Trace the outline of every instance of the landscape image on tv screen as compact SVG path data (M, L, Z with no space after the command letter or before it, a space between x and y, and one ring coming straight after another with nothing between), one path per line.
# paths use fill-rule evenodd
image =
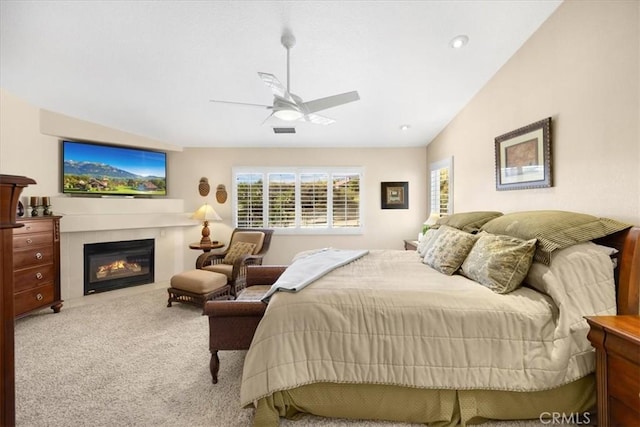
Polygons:
M166 196L166 153L148 150L69 141L63 141L63 193L68 194L91 195Z

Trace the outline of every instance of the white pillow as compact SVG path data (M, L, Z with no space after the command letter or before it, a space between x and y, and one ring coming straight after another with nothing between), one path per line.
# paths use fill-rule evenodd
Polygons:
M437 235L439 229L430 228L422 237L418 244L417 251L421 259L425 256L426 252L434 241Z

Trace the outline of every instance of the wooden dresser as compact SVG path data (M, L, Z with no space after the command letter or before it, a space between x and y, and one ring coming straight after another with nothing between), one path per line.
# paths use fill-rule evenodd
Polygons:
M21 176L5 175L0 175L0 319L2 324L0 328L0 425L8 427L15 425L15 410L14 335L14 303L13 280L13 229L23 226L16 223L16 214L19 198L23 188L36 183L33 179Z
M597 316L585 318L591 327L588 338L596 350L596 367L598 414L598 427L640 426L640 315L620 315L618 316Z
M60 287L60 216L42 216L40 217L29 217L17 220L18 225L23 223L24 227L13 229L14 311L16 318L23 316L31 312L49 306L57 313L62 306Z

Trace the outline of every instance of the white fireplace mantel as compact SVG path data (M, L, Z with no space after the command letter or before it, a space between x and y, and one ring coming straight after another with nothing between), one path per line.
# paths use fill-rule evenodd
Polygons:
M140 199L118 198L51 197L51 209L55 215L63 215L59 225L61 233L134 229L175 227L192 227L200 223L190 218L191 213L184 212L183 199Z
M183 200L163 198L152 199L112 198L98 198L57 196L51 198L51 209L54 214L63 216L60 221L61 240L61 290L63 299L83 297L84 272L83 263L77 261L83 259L84 245L94 243L154 238L155 242L155 282L167 282L177 272L184 270L184 254L182 249L186 246L184 239L187 227L201 228L201 222L190 219L191 213L185 212Z

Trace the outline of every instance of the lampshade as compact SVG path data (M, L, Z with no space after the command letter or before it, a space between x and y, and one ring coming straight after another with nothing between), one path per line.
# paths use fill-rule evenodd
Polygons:
M213 208L213 207L206 203L195 211L191 218L203 221L211 221L209 220L217 221L221 221L222 219Z
M206 203L192 214L192 219L195 219L203 221L203 226L201 234L202 235L200 243L201 246L204 247L212 245L212 242L209 236L210 232L208 225L210 220L217 221L221 221L222 219L211 206Z
M430 226L436 224L436 223L440 217L439 213L435 212L431 212L430 216L429 217L423 224L424 225Z

